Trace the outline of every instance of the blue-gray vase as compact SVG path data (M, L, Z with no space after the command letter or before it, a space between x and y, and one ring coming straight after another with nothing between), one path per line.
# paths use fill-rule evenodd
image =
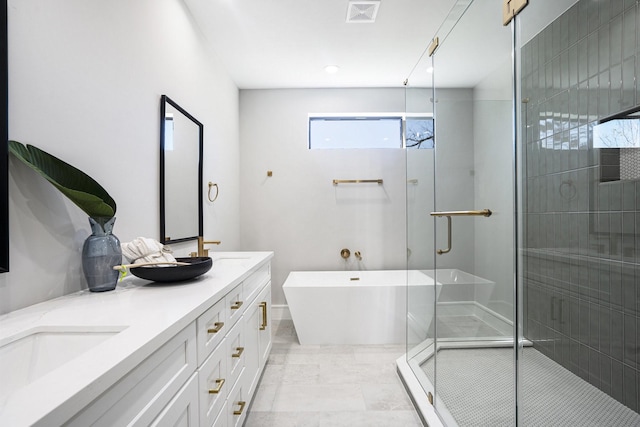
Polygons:
M112 230L115 220L115 216L105 222L101 222L89 217L92 233L84 242L82 253L82 262L84 274L88 284L89 290L93 292L101 292L115 289L119 274L119 272L112 267L122 263L122 252L120 242L116 236L112 234Z

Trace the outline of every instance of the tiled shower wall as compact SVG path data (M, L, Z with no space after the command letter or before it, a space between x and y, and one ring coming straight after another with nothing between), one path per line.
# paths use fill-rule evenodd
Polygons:
M602 150L593 148L592 128L599 120L634 108L639 102L637 78L640 67L640 8L636 0L581 0L524 46L522 50L522 107L526 148L524 152L524 298L525 334L541 352L634 410L639 412L640 324L640 181L608 177L610 170L620 170L619 155L609 156Z

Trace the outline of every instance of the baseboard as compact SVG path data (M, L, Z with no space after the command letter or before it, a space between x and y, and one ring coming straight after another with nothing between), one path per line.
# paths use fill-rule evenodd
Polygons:
M292 320L291 315L287 304L272 304L271 309L271 315L274 320Z

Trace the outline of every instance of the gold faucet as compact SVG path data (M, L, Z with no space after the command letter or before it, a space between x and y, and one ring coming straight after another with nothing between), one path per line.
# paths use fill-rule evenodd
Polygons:
M213 244L220 245L222 241L205 241L203 237L202 236L198 236L197 240L198 248L197 252L191 252L191 257L208 257L208 255L209 249L205 249L203 245L209 244Z

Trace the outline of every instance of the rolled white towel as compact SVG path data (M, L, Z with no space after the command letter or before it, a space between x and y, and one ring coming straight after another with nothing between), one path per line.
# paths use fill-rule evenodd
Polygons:
M151 238L139 237L130 242L123 243L121 246L123 255L130 263L157 262L175 262L176 260L172 254L170 248Z

